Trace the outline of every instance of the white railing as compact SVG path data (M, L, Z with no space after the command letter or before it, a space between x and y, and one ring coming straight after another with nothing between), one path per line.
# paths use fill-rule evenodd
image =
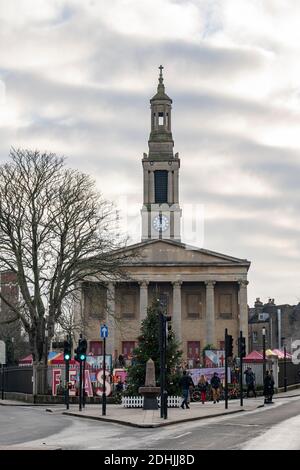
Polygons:
M143 406L144 401L144 397L140 396L123 396L122 399L122 404L124 407L131 408L142 408ZM168 396L168 407L171 408L179 407L181 405L182 399L180 396ZM158 406L160 406L160 397L157 398L158 402Z
M122 404L124 407L131 408L139 408L143 407L143 405L144 397L140 396L126 396L122 397Z

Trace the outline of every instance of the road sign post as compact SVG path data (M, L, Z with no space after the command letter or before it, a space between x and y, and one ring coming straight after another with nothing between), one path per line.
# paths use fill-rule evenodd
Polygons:
M105 378L106 366L106 339L108 336L108 326L104 325L100 327L100 336L103 340L103 378L102 405L102 416L106 416L106 382Z

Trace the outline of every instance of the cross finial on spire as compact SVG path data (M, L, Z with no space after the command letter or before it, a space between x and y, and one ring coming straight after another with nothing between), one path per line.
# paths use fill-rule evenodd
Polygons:
M163 78L162 71L164 67L161 65L159 67L160 70L159 81L161 84L163 82Z

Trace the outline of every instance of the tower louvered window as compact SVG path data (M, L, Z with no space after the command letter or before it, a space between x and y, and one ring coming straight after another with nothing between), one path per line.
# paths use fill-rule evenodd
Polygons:
M164 170L157 170L159 171L155 171L155 203L167 203L168 189L168 171Z

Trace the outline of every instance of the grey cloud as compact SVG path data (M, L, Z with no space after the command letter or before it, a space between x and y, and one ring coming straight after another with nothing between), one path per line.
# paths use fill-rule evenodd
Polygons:
M0 133L0 161L5 160L10 146L18 144L35 147L47 145L47 149L67 155L67 164L93 175L98 181L100 189L117 194L119 190L116 182L124 181L132 190L132 200L142 203L142 178L141 155L146 150L150 127L149 99L155 92L159 63L165 65L165 81L168 93L173 99L173 134L176 148L181 158L181 202L203 203L206 210L224 209L224 217L217 219L207 219L205 223L205 248L252 260L250 293L252 297L278 294L283 299L292 299L299 286L299 280L283 283L282 279L289 273L300 273L300 261L298 255L291 259L283 249L266 246L251 246L248 235L283 242L290 241L299 253L299 236L300 196L298 179L300 162L297 150L260 145L257 141L255 126L276 125L287 122L294 126L297 120L293 114L269 104L255 102L250 98L240 99L222 92L222 82L235 78L243 79L250 72L263 70L267 58L255 49L213 47L199 38L198 43L181 40L164 40L119 34L104 27L100 18L90 16L80 8L79 2L65 2L46 34L47 24L37 25L34 30L1 32L2 47L16 46L15 51L21 52L22 39L28 45L37 45L36 54L48 53L47 40L52 43L49 65L52 71L50 80L47 67L28 66L24 63L3 63L0 75L5 81L9 97L18 104L23 122L19 128L1 128ZM226 180L229 169L238 169L237 174L253 174L276 191L274 196L218 194L214 190L214 166L203 165L211 160L219 172L218 160L226 159L228 164L222 176ZM240 118L247 122L248 128L243 134L225 132L216 127L214 117L221 121L237 122ZM60 76L70 65L75 73L84 70L88 79L80 85L63 84ZM284 228L275 223L281 213L296 221L294 228ZM230 210L254 213L247 220L230 217ZM205 81L215 85L215 93L203 88ZM80 54L68 55L72 46L82 48Z

